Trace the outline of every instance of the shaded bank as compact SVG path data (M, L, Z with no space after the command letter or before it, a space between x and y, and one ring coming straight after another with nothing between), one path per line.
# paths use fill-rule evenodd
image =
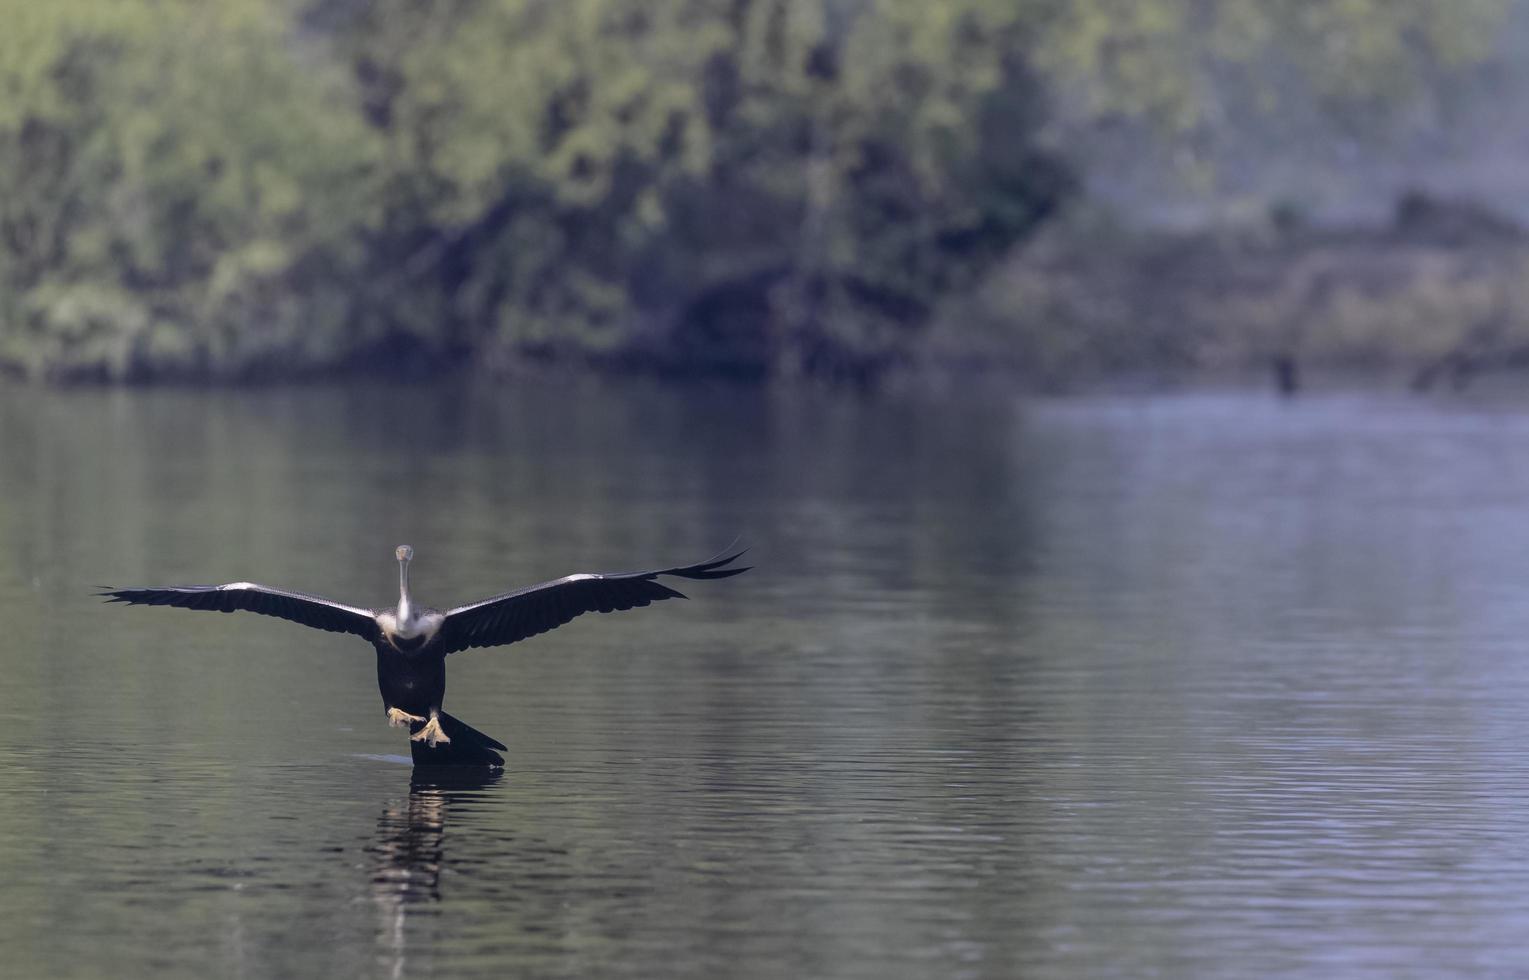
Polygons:
M1318 0L1298 5L1220 4L1214 18L1199 1L1040 0L691 0L656 4L617 0L468 0L447 4L374 4L345 0L88 0L0 3L0 333L0 365L31 378L108 381L281 379L353 370L429 373L466 364L497 372L551 363L696 376L799 378L863 385L929 363L929 327L943 303L968 293L1078 194L1068 128L1114 117L1149 121L1180 139L1243 105L1260 78L1302 78L1305 96L1375 118L1486 55L1507 0ZM1143 342L1127 335L1110 358L1120 361Z
M783 333L776 305L796 284L789 266L777 265L703 289L665 325L635 324L629 341L605 348L566 341L504 351L464 342L438 346L406 332L392 332L327 359L255 358L233 367L147 363L123 374L94 363L37 373L56 382L261 383L359 376L419 380L453 376L488 380L583 374L742 382L804 382L856 388L984 380L1034 390L1078 389L1121 382L1176 383L1258 376L1282 392L1295 393L1312 374L1376 379L1417 390L1465 386L1484 373L1529 370L1529 236L1508 220L1468 203L1411 194L1399 202L1394 222L1385 227L1311 228L1273 218L1267 225L1184 233L1131 231L1065 219L1055 222L975 286L940 303L905 312L896 342L856 347L831 330ZM30 374L11 361L0 366L16 377Z
M1072 170L1041 139L1046 103L1024 47L1028 23L1017 13L970 0L933 7L909 0L870 5L778 2L632 5L623 0L382 6L337 1L182 4L171 28L159 3L107 0L43 7L0 3L17 23L15 38L0 41L0 79L16 96L0 109L0 364L27 376L64 381L234 380L293 377L371 367L426 373L471 362L493 371L552 361L691 374L869 379L905 355L941 298L970 287L1074 193Z
M1529 238L1513 223L1469 203L1410 194L1398 202L1395 220L1384 228L1311 228L1277 214L1264 226L1194 233L1159 233L1058 229L1041 237L972 296L950 307L921 352L923 361L940 371L1004 371L1040 388L1066 386L1130 374L1176 379L1264 372L1282 389L1294 390L1305 370L1401 376L1422 389L1446 380L1459 384L1484 371L1529 365Z

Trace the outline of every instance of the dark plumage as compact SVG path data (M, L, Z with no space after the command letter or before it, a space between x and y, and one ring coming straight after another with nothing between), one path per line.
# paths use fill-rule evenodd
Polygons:
M271 588L253 583L240 582L221 585L208 585L107 589L100 593L109 602L164 606L221 612L248 611L284 619L310 627L332 632L350 632L372 641L379 634L375 610L348 606L311 594Z
M654 601L686 596L656 580L662 576L701 580L726 578L747 571L748 567L727 567L744 553L726 553L697 564L637 572L573 575L446 610L414 607L409 594L408 571L413 549L402 545L395 551L400 568L400 598L396 608L373 609L346 605L315 595L243 582L222 585L137 588L109 588L100 593L109 601L225 612L241 610L277 617L325 631L352 633L372 643L377 653L378 681L390 724L409 724L415 763L503 765L495 750L506 746L440 710L445 688L445 656L468 649L504 645L551 630L586 612L609 612L645 606Z

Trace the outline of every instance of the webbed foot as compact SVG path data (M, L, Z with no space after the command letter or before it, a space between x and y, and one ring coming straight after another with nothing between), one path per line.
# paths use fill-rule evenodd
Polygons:
M451 740L440 727L438 716L434 712L423 728L410 736L411 741L424 741L429 747L434 748L438 744L449 744Z
M426 718L405 712L395 707L389 707L386 714L388 724L392 727L406 727L413 722L426 722Z

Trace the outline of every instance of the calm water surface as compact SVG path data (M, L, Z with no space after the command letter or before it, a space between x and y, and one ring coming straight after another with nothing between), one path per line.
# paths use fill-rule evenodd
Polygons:
M1254 394L1048 401L810 400L755 392L523 386L518 390L345 388L223 393L0 390L0 973L17 976L1077 977L1513 975L1529 971L1529 408L1344 395L1281 404ZM412 785L402 734L384 726L367 645L268 619L99 605L90 586L255 579L372 605L395 589L394 544L416 546L415 587L439 605L566 573L698 559L742 533L754 547L755 573L689 588L693 601L583 620L519 646L451 658L447 707L511 745L499 779Z

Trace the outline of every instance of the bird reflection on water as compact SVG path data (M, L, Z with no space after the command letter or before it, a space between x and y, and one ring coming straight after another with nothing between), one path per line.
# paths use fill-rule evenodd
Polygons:
M475 800L503 778L503 770L464 767L416 768L407 798L388 802L378 820L375 842L365 849L373 862L371 894L380 914L378 941L382 961L391 976L404 976L408 948L406 927L411 906L440 901L442 869L447 865L446 830L452 812Z
M415 772L407 799L389 801L378 821L377 842L367 850L377 862L373 876L379 898L386 896L399 903L440 900L439 886L444 854L444 836L451 809L475 798L484 790L502 779L503 771L444 767L433 771L422 768Z

